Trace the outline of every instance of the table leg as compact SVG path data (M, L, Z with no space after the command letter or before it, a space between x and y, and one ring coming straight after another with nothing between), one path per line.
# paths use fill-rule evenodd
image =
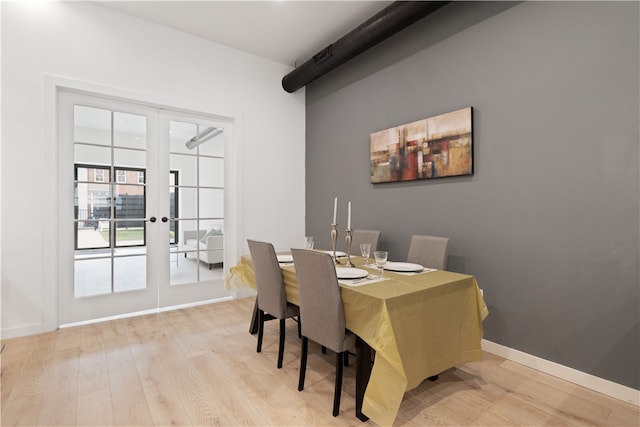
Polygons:
M356 417L363 422L368 420L369 418L362 413L362 406L365 392L371 373L372 368L371 363L372 348L363 340L360 337L356 336Z

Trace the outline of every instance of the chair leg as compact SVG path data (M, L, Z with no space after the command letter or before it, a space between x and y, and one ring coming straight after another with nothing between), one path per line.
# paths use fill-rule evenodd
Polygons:
M264 317L265 315L263 310L259 309L258 312L258 327L257 352L260 353L261 351L263 337L264 323Z
M345 367L348 367L349 365L349 355L348 351L345 351L344 354L343 363Z
M301 329L301 320L299 315L298 318L297 324L298 332L298 338L300 339L302 338Z
M304 387L307 359L308 341L307 337L303 336L302 339L301 353L300 366L299 378L298 391L302 391Z
M279 345L278 358L277 367L279 370L282 366L283 360L283 356L285 340L285 319L280 319L279 336Z
M344 353L336 353L336 365L335 388L334 395L333 416L336 417L339 413L341 395L343 368Z
M326 354L326 353L327 350L325 346L321 346L321 350L322 354Z

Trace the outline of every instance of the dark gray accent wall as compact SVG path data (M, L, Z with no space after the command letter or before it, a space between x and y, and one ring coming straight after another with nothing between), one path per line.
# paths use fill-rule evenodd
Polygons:
M639 257L640 230L639 195L640 14L638 2L536 2L514 3L454 2L307 87L306 194L306 233L315 237L317 247L329 247L333 197L339 196L339 242L343 248L347 200L353 203L353 228L381 229L381 247L390 251L390 260L404 260L411 234L450 236L449 269L475 275L491 312L485 323L485 339L640 390L640 290ZM369 182L369 133L460 108L474 106L475 175L468 177L374 185Z

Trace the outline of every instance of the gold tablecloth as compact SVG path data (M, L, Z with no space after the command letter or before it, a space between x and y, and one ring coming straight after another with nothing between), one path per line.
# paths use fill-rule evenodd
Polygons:
M362 412L380 425L391 425L396 416L405 392L417 386L425 379L466 362L482 360L481 339L483 335L482 322L489 313L474 276L439 270L431 272L410 275L390 272L383 273L388 280L359 286L340 285L347 328L364 340L377 353L363 402ZM241 256L239 263L230 269L227 286L256 286L250 255ZM294 266L282 266L287 299L294 304L299 303ZM362 269L363 259L359 257L350 257L355 265Z

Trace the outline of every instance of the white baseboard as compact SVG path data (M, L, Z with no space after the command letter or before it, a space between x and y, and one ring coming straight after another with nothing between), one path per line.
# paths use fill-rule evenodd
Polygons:
M640 391L599 377L594 376L560 364L553 362L483 339L481 344L483 350L520 364L595 391L640 407Z
M65 324L59 326L60 329L84 325L120 319L157 313L192 307L214 303L225 301L232 300L233 296L228 296L215 299L166 307L157 308L130 313L112 316L84 321Z

